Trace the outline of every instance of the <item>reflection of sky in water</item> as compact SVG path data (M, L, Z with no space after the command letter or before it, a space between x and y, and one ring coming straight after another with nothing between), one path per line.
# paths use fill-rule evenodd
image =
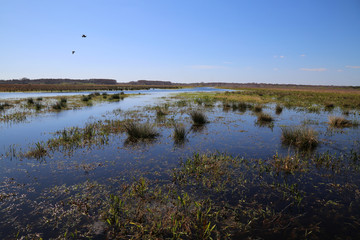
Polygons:
M225 90L205 87L197 87L199 88L179 89L173 89L169 90L165 89L159 89L139 90L135 90L113 91L91 91L69 92L0 92L0 100L13 99L23 99L28 98L47 97L66 96L81 95L86 95L91 93L98 92L102 93L106 92L110 94L118 93L123 92L126 94L167 94L170 92L180 92L203 91L223 91Z
M178 166L180 159L184 159L196 152L223 152L236 156L251 158L270 158L277 153L285 155L293 152L294 149L281 145L281 126L299 126L306 120L311 123L307 125L319 132L320 145L315 151L320 152L327 151L341 153L348 152L358 146L355 142L360 140L360 128L346 128L341 131L330 131L327 124L328 116L340 115L340 112L323 112L319 114L284 109L280 115L275 115L275 105L270 105L262 111L271 114L275 119L273 126L259 126L256 115L250 111L243 113L230 111L224 112L220 104L213 108L209 108L206 112L210 122L203 128L197 129L192 128L190 117L186 113L166 116L166 118L174 117L179 122L183 123L189 132L186 142L182 145L176 145L172 140L172 128L159 127L160 135L154 142L147 144L125 144L127 135L121 134L110 137L109 145L75 150L71 157L65 156L61 152L54 153L52 158L43 163L28 158L21 161L14 159L9 161L3 156L0 176L16 176L20 181L41 183L41 188L62 184L71 184L89 179L96 179L103 182L110 177L129 176L130 173L139 170L149 177L160 178L165 169L170 169ZM124 110L134 110L141 106L157 104L162 100L157 98L166 96L170 93L185 91L183 90L162 90L152 92L152 94L130 97L115 103L106 103L77 110L72 110L42 115L32 118L30 122L15 124L0 129L1 133L0 143L1 143L3 153L10 144L16 144L25 149L31 144L40 140L45 140L49 137L49 133L71 126L82 126L88 121L104 118L106 113L118 108ZM151 122L155 122L155 116L151 112ZM158 171L159 175L153 174Z
M147 105L156 104L155 99L166 96L173 93L201 91L225 91L220 89L206 88L190 88L188 89L180 89L170 90L158 89L135 91L125 91L125 93L133 94L134 93L143 93L143 95L128 97L121 101L113 103L105 103L90 107L85 107L81 109L62 111L58 113L51 113L34 117L30 116L29 121L18 123L9 124L7 123L0 123L0 147L1 145L0 153L4 152L7 146L14 144L23 147L27 146L30 143L41 141L48 139L48 134L61 130L67 127L76 126L83 126L90 118L94 118L98 119L115 109L119 108L122 110L133 110L137 107ZM72 93L40 93L0 93L0 101L2 97L6 98L23 98L43 96L75 95ZM88 94L89 92L74 93L77 94Z

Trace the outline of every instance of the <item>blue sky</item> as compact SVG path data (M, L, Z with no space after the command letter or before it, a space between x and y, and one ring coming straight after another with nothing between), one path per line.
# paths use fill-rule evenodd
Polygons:
M339 85L360 85L360 0L286 0L282 1L258 0L243 1L239 0L97 0L0 0L0 79L35 78L109 78L124 82L146 79L188 83L193 82L240 82ZM86 34L88 38L81 38L82 34Z

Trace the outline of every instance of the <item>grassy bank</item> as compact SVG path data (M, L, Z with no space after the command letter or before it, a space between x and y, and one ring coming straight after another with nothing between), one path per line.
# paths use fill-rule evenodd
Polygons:
M343 109L360 109L360 91L341 91L335 90L331 91L311 90L310 89L306 90L282 89L235 89L239 91L230 92L208 93L202 93L182 94L183 97L194 99L201 99L208 102L213 100L228 102L242 102L256 104L276 103L282 106L289 107L299 107L310 108L317 107L321 109L331 109L335 107L339 107Z

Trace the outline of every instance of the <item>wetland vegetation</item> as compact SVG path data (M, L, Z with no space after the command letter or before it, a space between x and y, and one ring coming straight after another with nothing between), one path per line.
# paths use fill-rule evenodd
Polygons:
M52 109L52 104L63 104L68 111L82 111L86 105L93 109L103 106L89 103L113 104L114 108L100 116L94 116L84 123L74 126L60 128L38 141L32 141L26 146L7 146L8 142L3 138L4 151L0 158L2 165L0 186L1 238L8 239L329 239L358 239L360 235L358 219L360 218L360 130L356 124L359 120L360 94L344 94L337 92L323 92L252 89L244 91L216 91L209 89L201 93L194 90L150 95L119 95L112 97L108 94L79 95L65 98L35 99L30 104L28 99L5 101L0 105L7 111L12 110L14 114L25 109L35 110L35 104L41 102L40 112L62 113ZM2 128L11 127L16 131L16 124L9 126L3 122ZM17 123L27 127L30 123ZM349 113L342 117L344 111Z
M95 92L87 95L77 95L62 97L39 97L34 100L34 98L20 99L8 99L4 100L0 99L0 122L18 122L25 121L29 116L38 114L42 113L43 114L51 112L56 112L64 110L78 109L83 107L90 106L94 104L98 104L106 102L111 102L123 100L127 95L122 92L109 94L105 93L100 94L99 92ZM106 98L102 97L106 95Z

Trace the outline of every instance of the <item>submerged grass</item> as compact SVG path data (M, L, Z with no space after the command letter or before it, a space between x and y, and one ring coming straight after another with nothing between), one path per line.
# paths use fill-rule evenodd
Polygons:
M293 174L297 172L303 172L308 171L308 161L304 160L304 156L299 155L299 154L283 156L280 156L277 154L272 157L274 158L270 160L271 167L272 166L277 173L291 173Z
M317 156L296 154L283 157L278 155L268 160L254 159L248 160L221 153L201 153L197 152L180 162L178 166L162 173L161 178L146 178L141 171L134 175L131 169L128 173L134 180L124 181L124 171L119 178L106 178L111 182L111 186L101 185L95 181L86 181L80 184L55 186L42 192L40 203L26 199L35 210L31 212L33 229L28 226L19 229L18 237L27 236L30 240L36 230L43 239L54 238L97 239L302 239L306 236L316 239L325 239L333 235L357 239L360 233L357 228L356 221L359 217L358 207L360 194L356 184L351 183L352 178L343 184L334 179L321 174L337 167L348 172L345 160L326 154ZM2 203L9 203L8 211L24 206L20 204L13 204L13 195L0 192ZM337 227L335 232L328 233L329 227L318 222L325 221ZM18 224L26 223L25 218L12 218ZM146 167L146 174L152 171ZM48 230L52 235L45 235Z
M211 201L201 200L196 201L190 197L187 193L178 193L157 187L151 187L148 180L141 177L118 195L110 195L108 202L108 206L104 209L104 213L102 219L107 223L107 236L111 239L127 239L130 235L132 239L213 239L216 235L216 225L213 221L215 214L213 210Z

